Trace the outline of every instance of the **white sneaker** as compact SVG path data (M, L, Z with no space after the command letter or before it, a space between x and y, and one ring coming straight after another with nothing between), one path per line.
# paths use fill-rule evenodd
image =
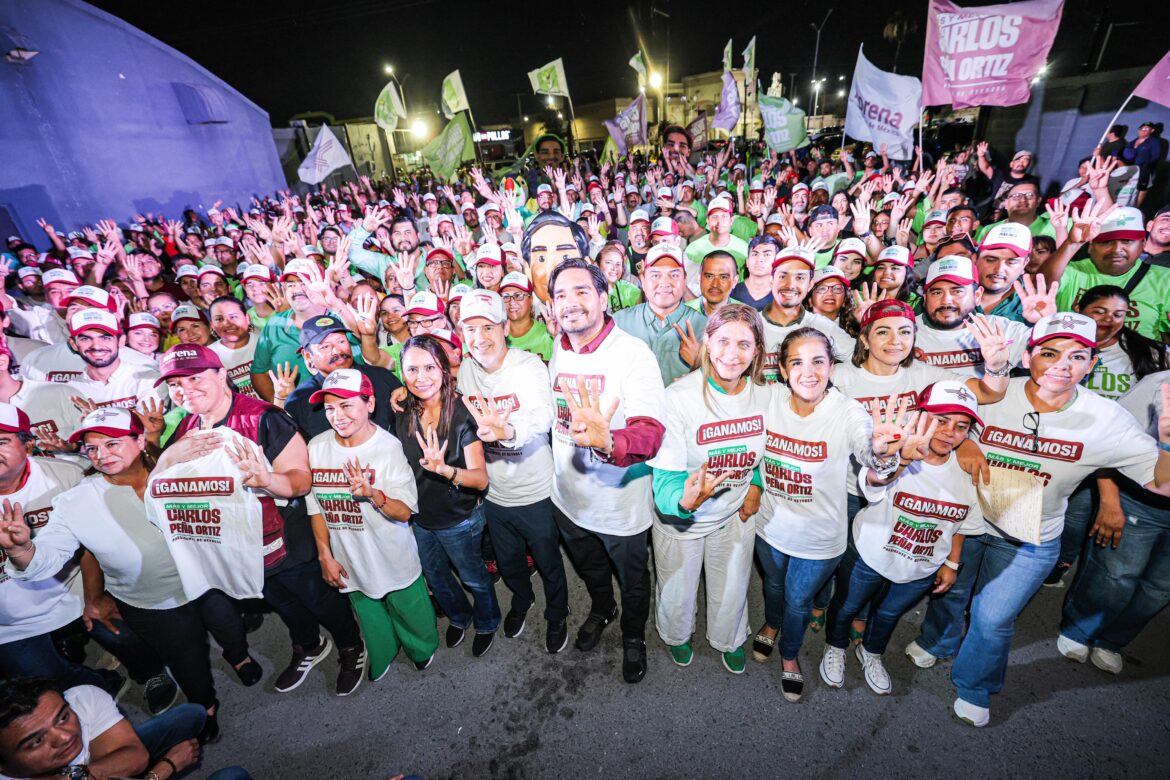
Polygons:
M834 688L842 688L844 681L846 655L845 650L831 645L826 645L819 668L820 677L827 686Z
M980 728L984 727L989 723L990 717L990 712L989 708L981 707L970 703L958 697L954 703L953 708L955 715L961 720L975 727Z
M1091 652L1091 660L1094 666L1102 670L1116 675L1121 673L1124 665L1123 658L1119 653L1099 647L1094 647Z
M1091 650L1088 646L1071 639L1062 634L1058 634L1056 642L1056 646L1061 655L1069 659L1083 664L1088 658Z
M905 647L905 653L918 668L929 668L935 665L938 659L933 655L923 649L915 640Z
M870 688L879 695L889 695L892 691L892 683L888 674L883 665L881 655L867 652L862 645L857 645L855 651L858 660L862 663L865 679Z

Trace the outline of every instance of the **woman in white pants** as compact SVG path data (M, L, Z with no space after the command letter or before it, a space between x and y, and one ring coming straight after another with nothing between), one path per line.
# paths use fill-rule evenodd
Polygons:
M696 601L700 576L706 571L707 641L722 654L724 668L737 675L745 668L744 643L748 637L747 598L755 532L752 517L759 506L758 492L752 502L745 501L764 448L763 411L768 395L762 376L764 354L763 324L759 312L745 304L731 303L717 309L707 321L700 352L700 369L675 382L666 393L666 434L657 456L651 461L656 511L652 537L657 575L656 624L677 665L688 666L693 658L691 641L697 608Z

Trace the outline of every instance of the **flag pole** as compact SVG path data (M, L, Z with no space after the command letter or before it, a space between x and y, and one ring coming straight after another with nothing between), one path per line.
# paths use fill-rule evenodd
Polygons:
M1100 146L1104 143L1105 138L1109 131L1116 123L1120 116L1134 96L1135 92L1131 92L1113 116L1103 132L1096 146Z
M569 138L569 151L570 155L574 154L573 145L574 147L575 113L571 96L566 90L565 96L567 100L570 111Z
M472 112L468 103L468 108L466 109L470 122L473 135L477 132L477 126ZM473 140L473 146L475 150L477 163L478 162L482 163L482 156L479 144Z

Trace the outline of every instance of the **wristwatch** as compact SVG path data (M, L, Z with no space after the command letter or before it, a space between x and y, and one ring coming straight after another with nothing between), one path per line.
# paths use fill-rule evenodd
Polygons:
M955 571L959 571L962 565L961 561L957 563L945 558L943 562L944 566Z

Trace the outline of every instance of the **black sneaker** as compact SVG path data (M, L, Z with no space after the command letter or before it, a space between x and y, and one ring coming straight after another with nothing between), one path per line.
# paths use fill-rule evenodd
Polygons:
M207 715L204 726L198 737L199 743L202 745L213 743L218 741L220 737L220 729L218 719L219 706L217 702L215 714L209 713Z
M432 663L435 657L435 653L431 653L433 654L424 661L413 662L417 671L422 671L428 668Z
M472 648L473 656L478 658L486 654L493 644L494 638L494 632L486 633L477 633L474 638Z
M644 678L647 670L647 656L645 640L634 638L623 638L623 654L622 673L625 681L632 684L639 682Z
M178 687L174 680L165 672L147 680L144 686L144 696L148 713L152 716L160 715L171 707L178 698Z
M1043 583L1044 587L1063 587L1063 577L1071 567L1071 564L1058 561L1053 568Z
M558 621L549 621L546 630L546 651L551 654L556 654L564 650L568 643L568 637L567 620L560 620Z
M293 690L303 683L311 669L325 659L332 650L333 645L330 637L324 637L316 647L307 649L298 645L294 645L292 657L288 666L277 678L274 684L275 691L283 693Z
M350 647L339 649L339 670L337 680L336 692L338 696L346 696L354 692L359 686L364 675L366 663L366 653L362 644Z
M514 610L510 610L506 616L504 622L504 635L508 638L515 638L520 636L523 632L526 625L526 618L527 612L521 612Z
M597 645L606 626L618 618L619 610L616 604L608 616L591 612L578 631L575 646L578 650L585 651L593 650Z
M244 686L250 687L259 682L263 675L262 667L253 658L249 657L238 667L233 665L233 669L239 679Z
M453 624L449 624L445 637L446 647L451 648L458 647L464 640L466 632L466 628L461 628Z

